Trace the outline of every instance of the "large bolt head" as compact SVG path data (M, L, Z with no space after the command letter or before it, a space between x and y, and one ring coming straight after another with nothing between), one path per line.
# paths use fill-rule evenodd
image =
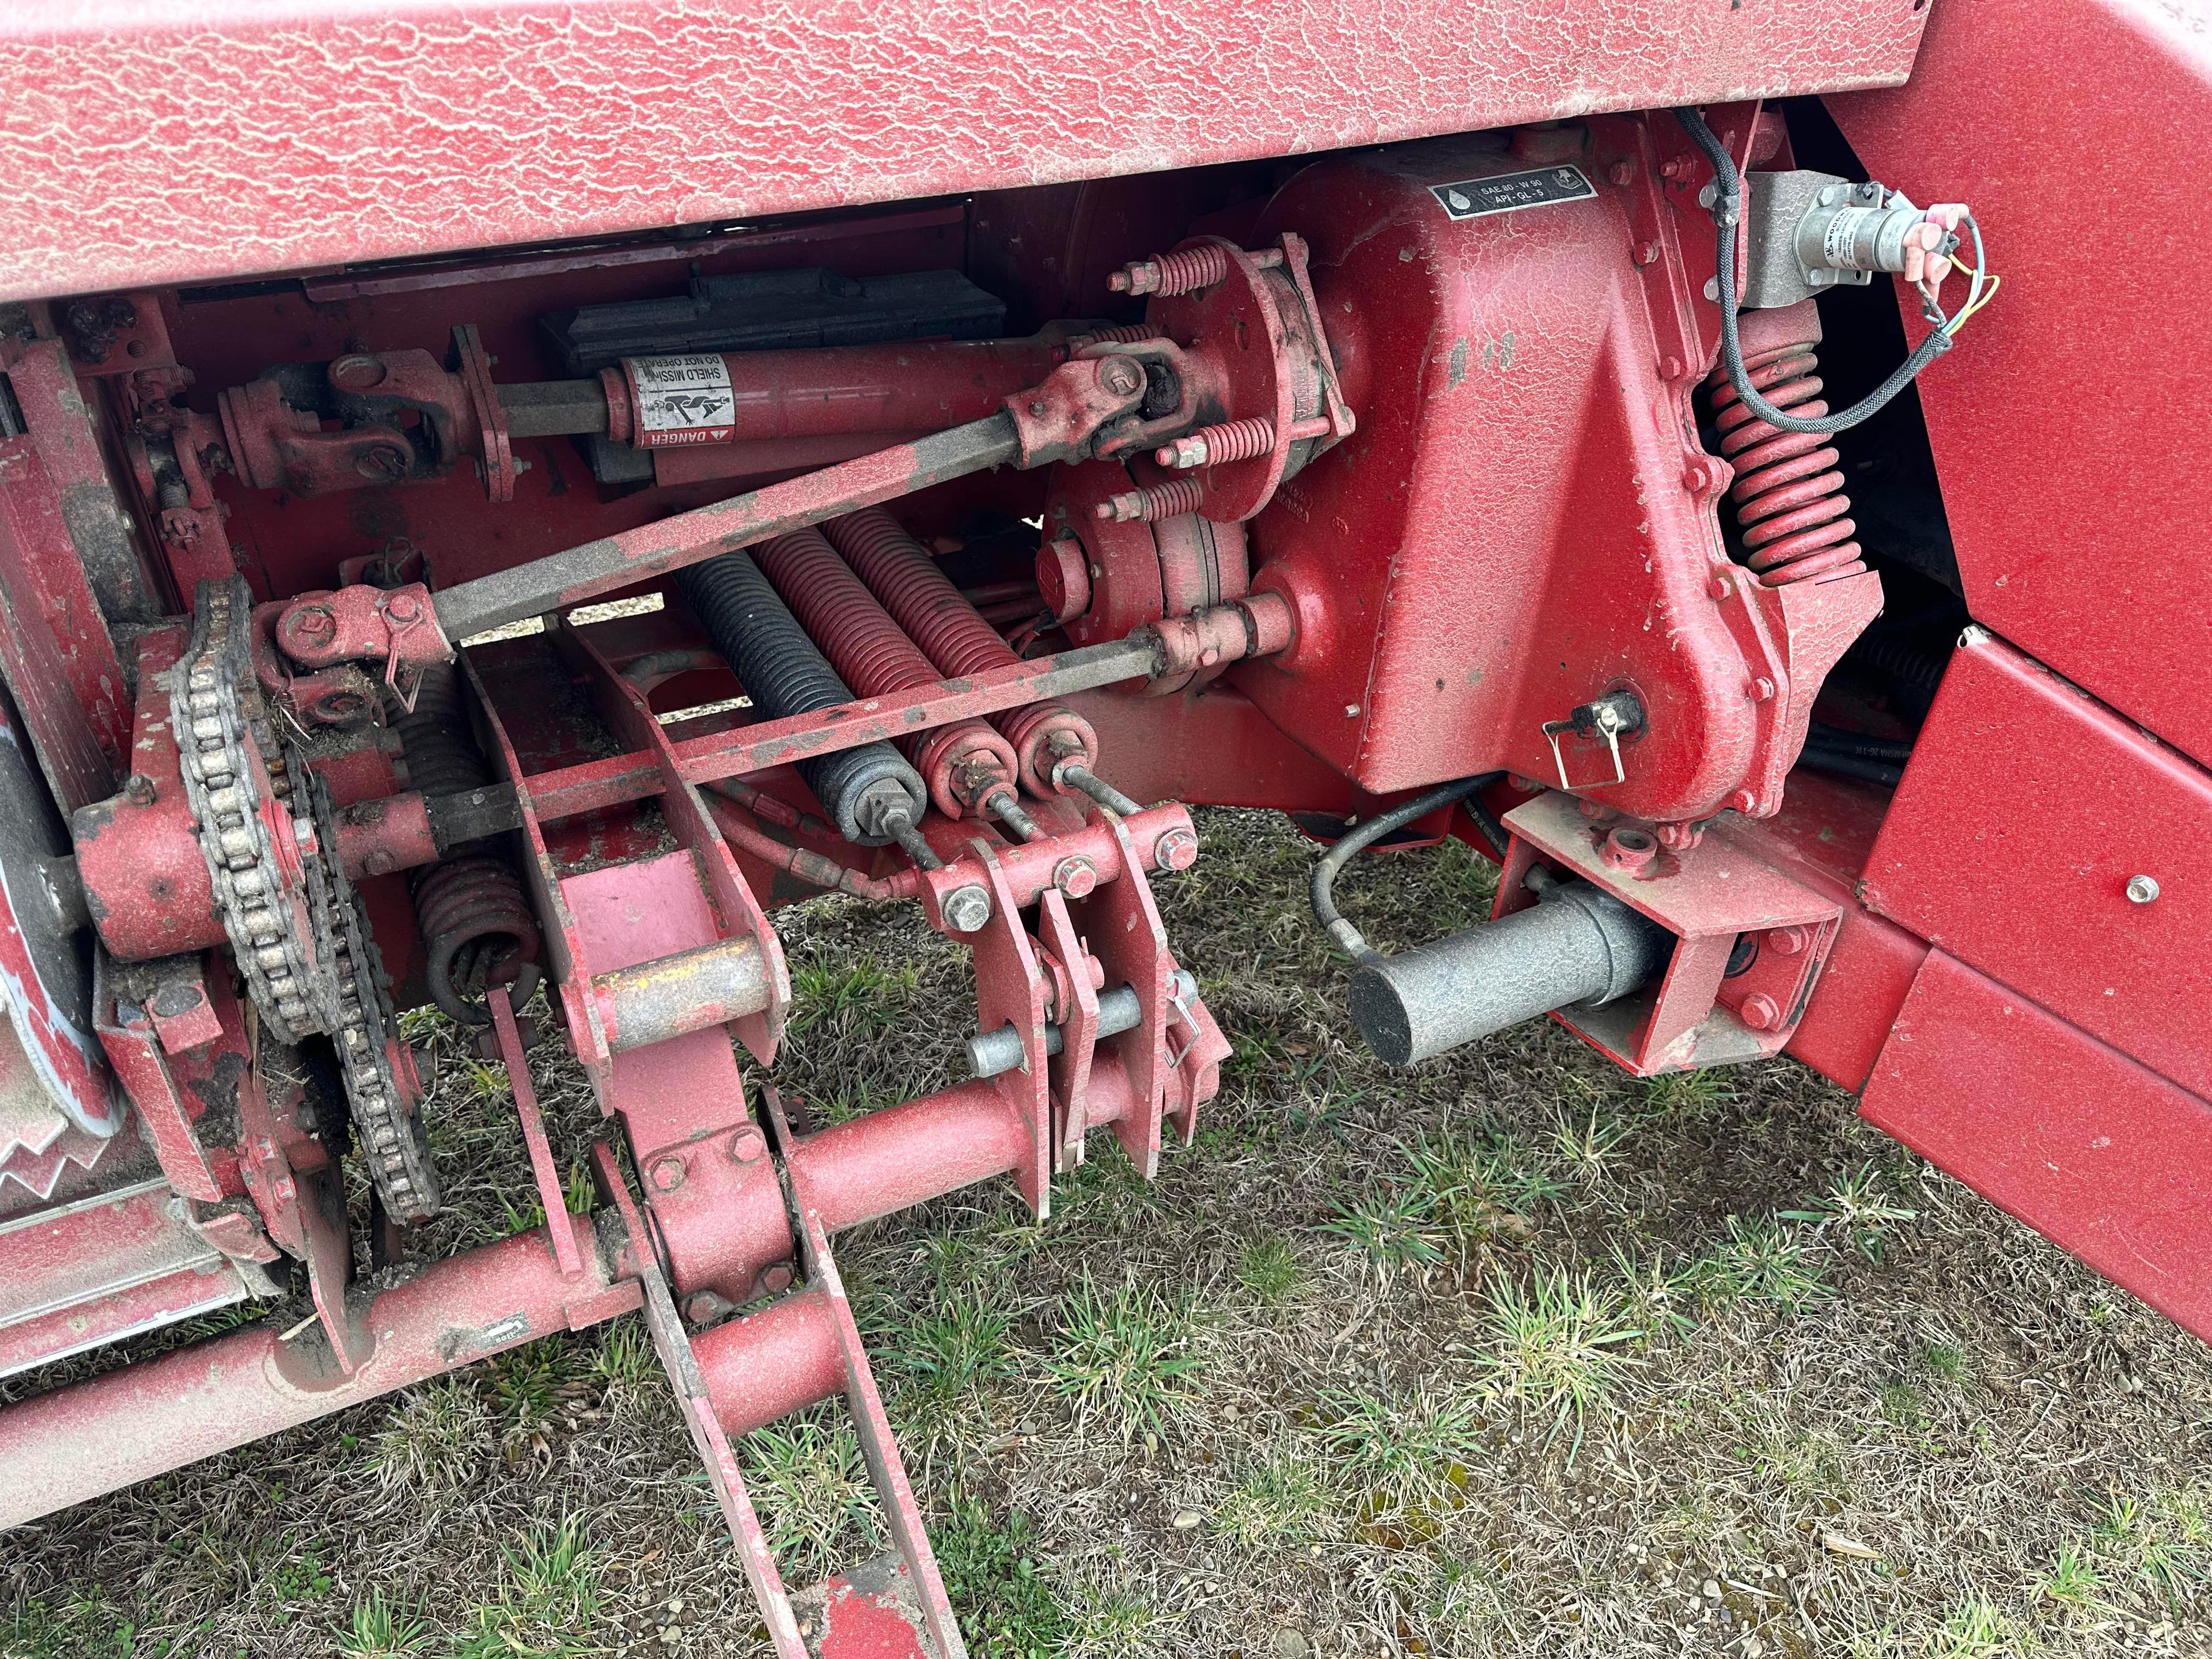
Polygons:
M2160 884L2155 878L2147 874L2131 875L2125 885L2125 895L2131 902L2140 904L2147 904L2156 900L2160 893Z
M1178 828L1168 830L1159 836L1153 846L1156 867L1164 871L1182 871L1191 867L1198 855L1199 848L1195 836L1190 831Z
M992 917L992 903L988 890L979 884L970 884L955 890L944 899L941 908L945 923L956 933L971 933L980 930Z
M1739 1016L1744 1024L1753 1030L1764 1031L1774 1029L1781 1023L1781 1009L1772 998L1761 992L1746 998L1739 1011Z
M1097 881L1097 870L1088 858L1077 854L1061 860L1053 872L1053 884L1067 896L1079 899L1086 896L1095 890Z
M682 1186L685 1179L685 1170L683 1158L671 1153L654 1160L649 1170L649 1178L655 1190L665 1193L674 1191Z

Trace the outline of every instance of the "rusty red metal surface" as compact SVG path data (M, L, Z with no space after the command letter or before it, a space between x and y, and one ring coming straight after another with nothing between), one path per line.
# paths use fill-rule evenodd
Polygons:
M1938 949L1927 956L1868 1082L1861 1110L1872 1121L2201 1336L2212 1340L2212 1282L2203 1271L2212 1235L2212 1102L2178 1085Z
M2110 0L1948 0L1933 9L1921 71L1900 91L1833 98L1829 107L1872 174L1913 192L1935 184L1971 198L1985 222L2005 224L2005 299L1972 325L1973 349L1924 378L1920 391L1965 598L1978 621L2203 763L2212 765L2212 714L2197 685L2212 643L2196 561L2172 556L2154 527L2200 521L2212 486L2195 428L2169 417L2212 395L2212 367L2200 353L2174 351L2164 328L2109 326L2112 317L2149 317L2194 268L2191 252L2212 216L2196 183L2212 160L2204 115L2212 104L2199 27L2179 9ZM2124 157L2151 154L2161 160L2126 187L2131 211L2163 228L2136 257L2095 283L2078 281L2072 263L2080 228L2109 216ZM2053 62L2074 65L2056 102L2041 96ZM2094 419L2077 419L2085 386L2094 404ZM1950 118L1967 106L1980 112L1970 128Z
M1959 647L1864 870L1865 903L1957 958L2195 1093L2212 1097L2212 1049L2205 1041L2207 1006L2212 1006L2212 890L2194 854L2212 812L2212 775L1996 638L1977 628Z
M0 134L0 175L22 183L1 236L0 296L63 293L258 272L1325 149L1581 113L1901 82L1911 65L1923 15L1877 0L1808 1L1729 10L1687 3L1603 6L1562 31L1542 8L1452 4L1407 17L1348 0L1294 18L1247 0L1142 6L1102 19L1061 6L1027 6L982 28L971 18L912 7L872 19L866 73L854 74L849 32L826 15L765 32L751 16L632 0L585 17L541 4L480 15L455 10L436 27L329 5L275 16L243 3L200 14L188 27L112 7L39 2L11 10L0 44L0 87L15 113ZM1206 65L1196 83L1098 76L1096 63L1123 60ZM458 109L471 115L459 142L418 143ZM1465 43L1478 36L1498 43L1470 75ZM588 132L599 164L560 166ZM259 117L242 127L228 113L250 105ZM944 135L918 155L915 132ZM947 107L973 117L945 131Z

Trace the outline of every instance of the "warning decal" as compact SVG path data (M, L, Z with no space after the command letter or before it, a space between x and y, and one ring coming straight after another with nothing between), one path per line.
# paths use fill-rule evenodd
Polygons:
M690 354L623 361L637 410L633 443L639 447L678 447L730 441L733 431L734 400L727 365L719 354Z
M1459 220L1591 198L1596 193L1585 175L1575 166L1559 166L1430 187L1452 219Z

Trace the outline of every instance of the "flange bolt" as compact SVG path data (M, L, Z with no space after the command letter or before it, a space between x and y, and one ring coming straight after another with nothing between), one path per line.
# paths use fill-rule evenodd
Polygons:
M971 884L955 890L944 899L941 908L943 917L949 927L957 933L973 933L979 930L991 919L992 905L988 892L979 884Z
M1154 856L1157 867L1162 870L1180 871L1188 869L1195 862L1199 850L1196 836L1190 831L1181 829L1171 829L1162 834L1155 842Z
M2147 904L2157 900L2160 892L2160 884L2155 878L2147 874L2137 873L2130 877L2124 890L2127 897L2135 903Z

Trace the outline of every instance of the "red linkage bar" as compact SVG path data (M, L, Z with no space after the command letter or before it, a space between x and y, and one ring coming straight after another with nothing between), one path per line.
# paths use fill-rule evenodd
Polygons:
M881 740L893 740L956 720L1013 708L1040 700L1152 675L1157 665L1157 646L1148 632L1122 641L1072 650L912 690L848 702L820 711L676 742L672 746L683 777L690 783L703 784ZM656 757L635 753L566 768L528 778L530 797L540 821L553 821L659 793L663 775Z

